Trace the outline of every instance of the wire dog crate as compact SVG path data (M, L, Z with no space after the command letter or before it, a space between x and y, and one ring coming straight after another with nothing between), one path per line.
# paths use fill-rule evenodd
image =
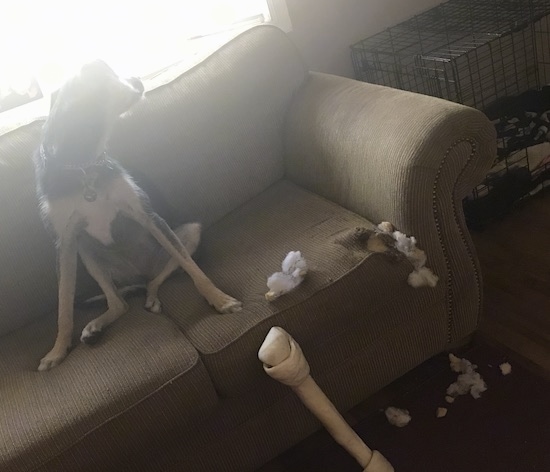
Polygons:
M451 0L353 45L351 53L356 79L364 81L434 96L471 106L487 112L502 99L519 96L528 91L537 91L547 84L550 76L550 0ZM503 135L499 132L499 154L495 163L500 165L499 169L473 192L472 199L476 200L490 194L497 176L506 174L510 169L525 168L531 173L527 148L518 149L517 140L509 140L509 126L501 126L505 131ZM534 125L523 117L513 117L518 128L518 135L527 136L533 134L529 144L550 140L550 120L544 112L550 110L550 92L547 110L538 110ZM540 130L545 128L539 123L541 116L548 121L546 132L541 134ZM512 117L502 115L500 125ZM534 110L523 110L533 114ZM540 181L540 169L537 170Z
M539 88L550 72L550 54L547 47L550 31L547 17L550 13L550 0L451 0L371 37L352 45L352 57L356 79L435 96L478 108L483 109L500 97L517 94L532 88Z

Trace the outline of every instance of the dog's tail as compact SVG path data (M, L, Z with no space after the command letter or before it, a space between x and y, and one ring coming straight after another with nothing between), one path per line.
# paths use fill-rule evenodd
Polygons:
M129 295L146 290L146 284L137 284L135 285L131 285L123 287L118 290L119 295L123 298ZM101 294L96 296L91 297L82 301L82 304L85 305L93 304L99 302L105 301L106 299L105 294Z

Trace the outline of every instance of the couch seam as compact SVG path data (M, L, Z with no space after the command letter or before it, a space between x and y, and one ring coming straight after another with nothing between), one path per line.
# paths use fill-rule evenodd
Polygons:
M451 200L453 218L466 251L474 270L474 275L478 291L477 295L478 301L478 314L481 306L481 284L478 269L471 251L457 216L457 210L455 200L455 193L458 183L474 157L477 153L477 144L475 140L470 138L460 138L453 142L446 152L437 170L432 191L432 208L439 241L441 245L447 271L446 295L447 303L447 344L451 343L453 338L454 324L454 303L452 291L452 284L453 280L451 267L447 249L442 236L438 205L437 200L437 192L442 172L444 167L451 152L460 144L465 142L470 144L471 148L470 154L455 181L453 187L453 192Z
M252 325L240 334L241 337L261 324L267 324L273 317L299 306L307 302L318 294L332 287L334 284L358 269L362 265L371 257L381 254L367 250L364 257L357 261L353 266L337 277L327 282L317 290L296 303L277 310L269 315L268 317L260 321L259 323ZM199 352L199 357L214 355L219 353L228 347L233 345L238 342L238 338L228 343L224 346L214 351L204 352L200 350L194 345L193 346Z
M191 369L180 373L165 382L160 386L148 394L122 410L106 419L96 426L80 436L80 437L54 455L31 468L27 471L33 472L46 465L66 452L90 435L115 419L123 415L138 405L159 392L169 385L176 381L181 377L187 374L198 366L200 362L196 362ZM196 361L201 361L199 356Z

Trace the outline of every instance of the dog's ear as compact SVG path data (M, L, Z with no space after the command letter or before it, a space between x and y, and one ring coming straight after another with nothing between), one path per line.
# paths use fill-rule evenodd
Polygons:
M50 100L50 112L51 112L57 100L59 93L59 89L58 89L51 93Z

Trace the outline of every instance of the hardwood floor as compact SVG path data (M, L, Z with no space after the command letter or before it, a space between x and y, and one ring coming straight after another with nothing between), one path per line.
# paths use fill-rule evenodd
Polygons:
M501 220L492 223L481 231L471 231L481 264L484 283L484 309L478 334L489 341L505 347L523 363L541 374L550 377L550 193L536 197L524 203L512 213Z

